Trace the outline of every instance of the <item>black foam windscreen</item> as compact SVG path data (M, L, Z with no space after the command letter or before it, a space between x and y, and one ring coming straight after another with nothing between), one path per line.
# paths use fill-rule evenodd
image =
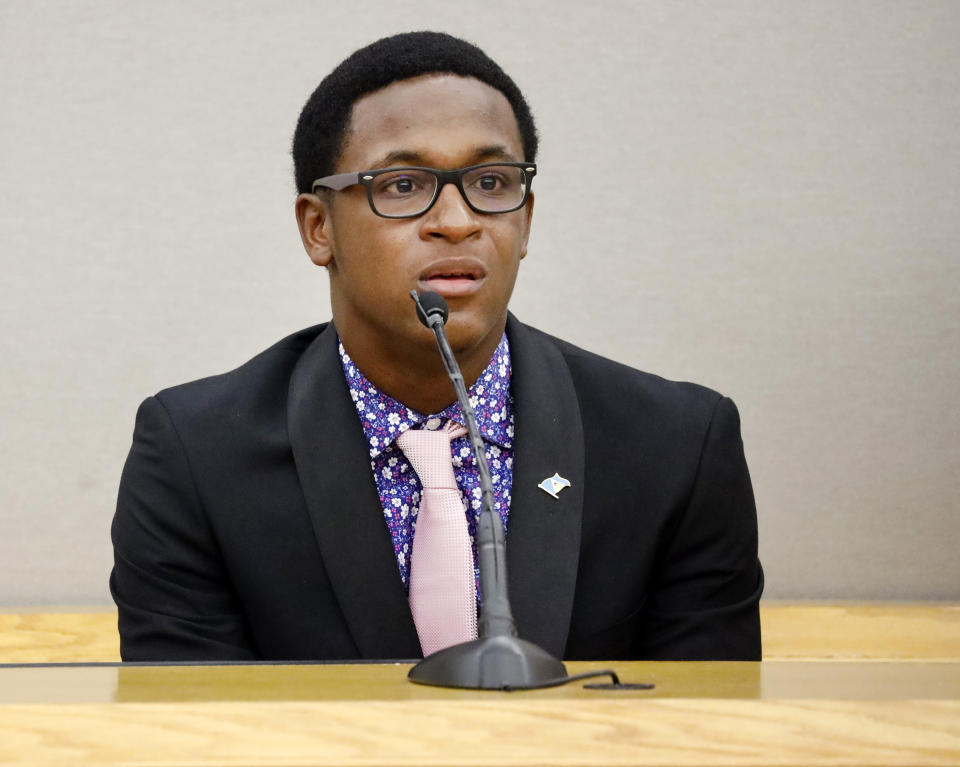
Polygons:
M430 291L426 291L419 294L417 305L417 313L420 320L426 327L432 327L429 318L435 316L439 315L445 325L449 312L447 303L442 296L435 292Z

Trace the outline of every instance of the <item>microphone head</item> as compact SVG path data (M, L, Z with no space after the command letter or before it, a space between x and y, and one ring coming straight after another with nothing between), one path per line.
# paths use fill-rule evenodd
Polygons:
M448 306L444 298L437 293L430 291L426 291L418 295L415 291L411 291L411 295L416 305L417 314L422 324L431 329L438 320L441 324L445 324L449 313Z

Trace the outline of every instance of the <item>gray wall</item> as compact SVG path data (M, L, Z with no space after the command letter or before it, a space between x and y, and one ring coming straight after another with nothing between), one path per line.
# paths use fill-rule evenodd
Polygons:
M438 0L403 2L4 2L0 6L0 333L2 426L0 444L0 605L105 602L111 554L108 532L118 479L139 400L165 386L233 367L287 333L329 317L326 276L307 261L296 233L288 145L299 108L319 79L344 56L377 36L407 29L438 28L476 40L512 73L532 102L543 136L533 239L512 306L520 318L633 366L715 387L738 401L758 500L769 597L960 599L958 407L960 191L960 2L820 1L454 3Z

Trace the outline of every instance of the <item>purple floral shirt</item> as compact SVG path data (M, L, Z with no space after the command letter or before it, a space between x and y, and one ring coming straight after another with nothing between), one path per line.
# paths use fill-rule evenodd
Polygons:
M402 582L409 589L410 558L421 494L421 483L402 451L395 443L396 438L407 429L438 429L449 420L464 424L457 401L440 413L425 415L414 411L382 392L359 371L340 342L339 351L346 380L368 443L374 479L378 490L386 524L391 535ZM504 335L487 366L468 392L485 448L494 490L495 505L506 530L512 490L514 421L512 397L510 393L511 365L507 339ZM481 509L479 476L468 438L465 434L451 443L454 474L463 499L471 539L474 543L474 575L479 579L475 542L478 517Z

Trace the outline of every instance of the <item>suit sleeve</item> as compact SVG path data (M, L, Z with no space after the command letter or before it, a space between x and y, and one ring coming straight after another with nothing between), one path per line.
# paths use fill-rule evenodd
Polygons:
M255 660L242 612L230 586L214 535L205 517L185 450L167 411L159 398L148 398L137 413L133 442L123 471L112 529L114 565L110 580L111 591L118 608L122 660L126 661Z
M740 660L757 661L761 659L759 601L763 588L763 575L757 553L757 526L755 502L741 440L739 415L732 401L723 397L717 402L705 437L695 480L685 509L665 535L654 570L655 576L644 614L641 644L637 657L659 660Z

